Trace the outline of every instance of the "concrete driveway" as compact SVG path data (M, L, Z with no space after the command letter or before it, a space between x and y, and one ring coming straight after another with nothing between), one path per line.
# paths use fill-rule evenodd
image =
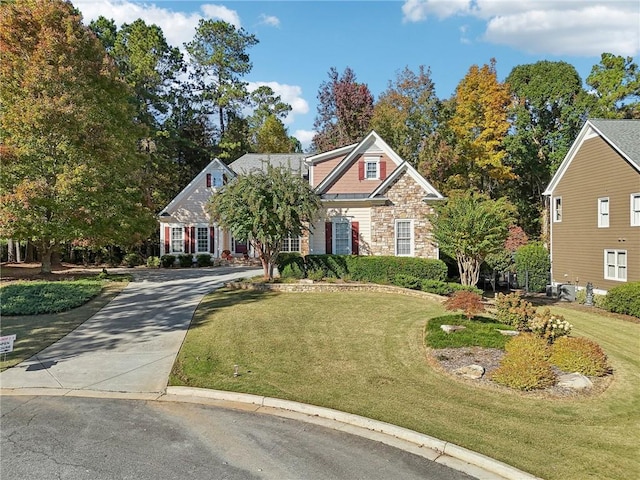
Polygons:
M233 279L254 276L262 272L252 267L226 267L228 268L157 270L139 270L134 272L134 280L109 304L67 336L21 364L0 373L0 386L4 389L37 388L138 393L160 393L166 389L169 374L196 308L204 295Z

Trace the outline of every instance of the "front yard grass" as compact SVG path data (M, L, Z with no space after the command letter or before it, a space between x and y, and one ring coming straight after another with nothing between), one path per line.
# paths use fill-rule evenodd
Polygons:
M83 305L65 312L36 315L8 316L3 315L0 324L0 336L15 334L14 351L6 355L6 361L4 354L0 356L0 372L31 357L69 333L90 318L109 302L126 286L127 282L107 282L100 293Z
M500 333L499 330L514 330L514 328L500 323L493 319L483 316L477 316L470 320L463 315L447 315L430 319L426 327L426 338L427 346L434 349L449 348L455 348L471 346L477 346L485 348L494 348L503 349L507 341L511 338ZM455 334L450 334L442 330L441 325L455 325L464 326L466 329L455 332Z
M615 372L614 380L606 391L598 395L558 399L518 393L457 380L429 365L423 339L426 320L445 314L443 307L436 301L379 293L311 293L303 294L222 290L206 296L198 309L173 369L170 384L218 389L270 396L338 409L402 426L466 447L547 479L636 479L640 471L638 448L640 408L638 340L640 325L613 318L603 318L594 313L553 307L574 325L574 335L584 335L597 341L606 351ZM233 377L234 365L238 365L239 377Z

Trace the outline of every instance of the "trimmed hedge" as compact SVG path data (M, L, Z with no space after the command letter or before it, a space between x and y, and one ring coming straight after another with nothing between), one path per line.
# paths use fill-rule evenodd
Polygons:
M632 282L626 284L617 286L609 290L606 296L604 297L603 306L606 310L616 313L631 315L640 318L640 282Z

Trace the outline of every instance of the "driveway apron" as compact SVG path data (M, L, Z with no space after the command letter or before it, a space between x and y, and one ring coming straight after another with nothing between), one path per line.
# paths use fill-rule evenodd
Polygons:
M160 393L166 389L169 374L196 308L204 295L221 286L224 282L261 273L254 268L231 267L208 269L149 270L134 272L134 280L110 303L71 333L26 361L0 374L0 388L47 388L120 392Z

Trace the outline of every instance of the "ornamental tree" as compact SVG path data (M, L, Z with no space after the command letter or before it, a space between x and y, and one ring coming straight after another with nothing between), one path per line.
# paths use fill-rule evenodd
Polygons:
M0 5L0 48L3 58L0 64L0 83L2 87L2 114L0 118L0 135L2 142L0 189L0 237L33 240L39 250L44 274L51 271L51 255L60 243L73 241L95 245L110 243L126 244L145 239L156 224L150 212L143 205L139 182L144 160L137 150L138 129L134 121L135 111L131 106L131 93L127 85L118 78L118 74L100 42L81 22L81 17L70 3L60 0L24 0Z
M433 227L433 235L441 251L457 260L462 285L474 285L478 282L481 264L488 255L502 250L509 231L515 209L504 197L494 201L485 195L472 192L454 193L444 205L436 206L434 214L429 216Z
M300 174L284 167L276 168L267 163L265 170L238 177L227 185L217 194L213 196L207 208L212 219L231 232L236 239L249 242L259 256L263 267L265 280L271 280L276 259L281 249L284 238L301 236L304 232L309 230L309 226L320 208L320 200Z

